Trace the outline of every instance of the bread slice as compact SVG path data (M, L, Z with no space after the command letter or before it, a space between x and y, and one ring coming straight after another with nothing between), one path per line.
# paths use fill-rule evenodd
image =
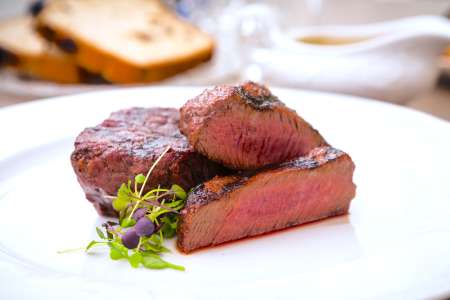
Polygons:
M164 7L158 0L54 0L48 2L37 17L38 29L46 38L52 40L68 53L72 53L79 65L92 72L101 74L106 80L117 83L149 82L163 79L190 68L211 58L214 46L213 41L209 36L190 24L181 20Z
M31 17L25 16L4 20L0 22L0 65L15 68L21 73L42 79L63 83L76 83L80 81L79 73L74 59L68 56L50 44L33 30L33 21Z

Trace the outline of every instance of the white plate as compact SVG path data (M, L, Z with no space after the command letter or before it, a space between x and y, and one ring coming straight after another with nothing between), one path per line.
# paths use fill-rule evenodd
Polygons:
M187 99L199 93L201 88L177 88L126 89L62 97L17 106L0 110L0 299L93 299L135 297L142 299L241 299L380 298L421 298L450 294L450 127L449 123L415 111L379 102L346 96L281 89L274 89L276 94L320 130L330 143L350 153L357 166L354 179L358 187L349 215L307 225L265 236L202 251L186 256L175 251L165 258L188 268L184 273L171 270L154 271L145 269L131 269L125 261L111 261L105 252L89 255L83 253L57 254L57 250L82 246L95 237L94 226L102 221L87 202L71 168L69 159L74 138L84 127L97 124L112 111L132 106L180 106Z

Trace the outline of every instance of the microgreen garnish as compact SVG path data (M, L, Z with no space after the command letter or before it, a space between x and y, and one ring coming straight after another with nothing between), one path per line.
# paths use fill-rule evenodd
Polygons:
M141 265L146 268L153 269L160 269L169 268L184 271L184 267L172 264L162 259L160 255L166 252L171 252L164 245L164 239L175 237L179 211L183 208L187 195L183 188L175 184L168 188L155 187L144 194L145 187L155 167L171 147L167 147L153 164L145 176L141 173L135 176L133 186L131 180L121 185L112 203L113 207L119 214L119 223L109 221L96 228L97 234L101 241L93 240L83 249L87 252L96 246L105 245L109 247L110 258L114 260L126 259L134 269Z

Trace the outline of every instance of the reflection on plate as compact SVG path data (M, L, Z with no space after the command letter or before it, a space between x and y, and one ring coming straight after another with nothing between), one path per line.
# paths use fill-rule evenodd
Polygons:
M331 144L348 151L356 163L355 182L358 187L349 215L307 225L183 256L175 250L166 259L186 266L187 272L136 270L127 267L126 262L106 260L104 255L87 255L82 252L59 255L56 250L83 246L94 237L94 226L102 221L85 199L71 168L69 158L74 138L85 126L97 124L112 111L131 106L179 106L187 99L199 93L201 88L164 87L127 89L69 96L12 107L0 110L0 127L9 129L0 131L0 212L0 283L0 298L59 299L63 298L142 297L158 299L177 297L184 299L271 299L283 297L296 298L420 298L450 294L450 262L448 258L450 245L450 124L427 115L392 105L345 96L280 89L274 89L274 93L318 128Z

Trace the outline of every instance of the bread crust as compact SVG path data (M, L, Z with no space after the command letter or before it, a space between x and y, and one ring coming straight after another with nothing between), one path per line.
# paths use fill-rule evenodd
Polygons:
M3 62L5 66L19 71L21 73L45 80L54 81L60 83L76 83L80 82L80 78L77 66L74 59L66 55L58 49L51 45L36 33L33 30L33 20L27 16L7 19L0 22L0 49L5 52L10 54L14 59L9 62Z
M189 40L195 36L200 45L196 47L190 46L184 52L177 48L182 47L179 40L175 41L173 46L176 50L172 56L156 55L152 57L150 53L145 52L142 59L132 55L121 49L114 49L106 43L96 42L90 33L82 29L66 25L70 22L54 15L56 10L61 10L63 6L75 7L82 4L83 0L74 1L66 0L50 1L37 17L37 29L49 40L58 44L62 41L71 40L76 46L76 51L72 51L71 55L75 58L77 64L89 71L100 74L108 81L115 83L127 83L150 82L164 79L191 68L210 59L214 50L214 42L210 37L193 26L177 18L157 1L146 1L157 7L158 13L154 13L160 20L168 19L167 23L191 36L186 36L186 45L189 46ZM151 41L150 35L146 35L145 29L151 28L150 22L147 28L142 29L141 22L139 27L123 40L124 48L128 46L127 42L133 44L136 51L136 39L142 39L143 48L148 47L145 43L157 43L157 41ZM104 9L104 5L114 5L117 1L95 1L89 1L97 4L93 6L98 6L98 10ZM133 0L127 2L137 4L143 5L142 0ZM138 18L152 18L152 13L148 15L139 15ZM64 13L70 18L71 8ZM113 31L108 33L112 38L116 38ZM170 39L170 37L162 35L160 39ZM131 38L131 34L136 35Z

